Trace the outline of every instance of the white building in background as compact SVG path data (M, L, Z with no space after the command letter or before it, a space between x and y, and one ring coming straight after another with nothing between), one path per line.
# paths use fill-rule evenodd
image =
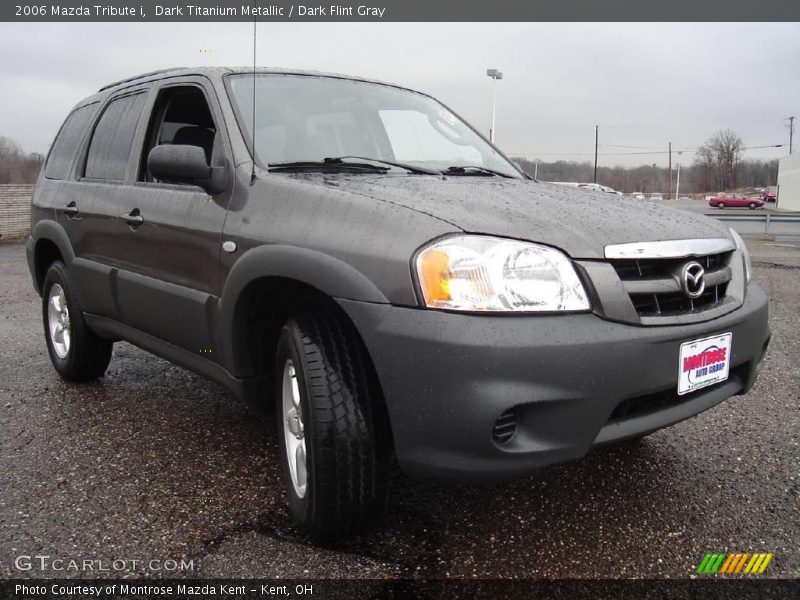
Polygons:
M778 182L778 197L777 208L781 210L787 210L800 211L800 153L796 153L780 159L779 163Z

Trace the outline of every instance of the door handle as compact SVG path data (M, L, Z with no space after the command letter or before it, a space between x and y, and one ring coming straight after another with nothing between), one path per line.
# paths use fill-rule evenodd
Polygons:
M124 221L133 227L141 225L144 221L138 208L135 208L126 214L122 217Z
M66 216L72 216L77 215L79 211L76 205L75 201L72 201L66 205L62 210Z

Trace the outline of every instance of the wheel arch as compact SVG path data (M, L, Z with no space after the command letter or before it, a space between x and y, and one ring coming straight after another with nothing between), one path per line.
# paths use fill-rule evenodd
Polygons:
M311 249L282 245L266 245L249 250L237 261L227 277L218 306L216 327L223 355L229 371L237 377L246 378L258 377L263 371L263 350L254 346L253 335L271 334L263 329L275 326L276 322L303 305L323 306L347 321L362 341L361 334L334 299L340 298L387 304L389 299L365 275L350 265L329 255Z
M62 260L68 268L75 256L67 234L63 227L55 221L49 220L42 220L35 225L31 234L34 245L34 253L33 262L34 270L33 277L36 290L41 296L43 282L48 268L56 260Z

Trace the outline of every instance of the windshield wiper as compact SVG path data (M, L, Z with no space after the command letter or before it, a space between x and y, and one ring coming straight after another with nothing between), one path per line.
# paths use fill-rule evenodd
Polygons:
M376 165L386 165L390 167L395 167L403 169L411 173L418 174L440 175L438 171L409 164L374 158L348 155L349 156L332 157L323 159L326 163L337 164L357 164L345 161L354 160L367 161Z
M268 168L271 171L346 171L378 173L386 173L390 168L374 164L358 163L349 163L342 161L324 159L320 161L297 161L277 163L270 164Z
M402 169L415 174L427 174L440 175L438 171L401 163L367 157L351 156L343 156L339 157L327 157L319 161L299 161L269 164L269 170L310 170L332 170L364 171L375 173L386 173L393 167Z
M511 175L481 166L476 166L468 165L466 166L451 166L442 172L446 175L465 176L499 176L507 178L513 178Z

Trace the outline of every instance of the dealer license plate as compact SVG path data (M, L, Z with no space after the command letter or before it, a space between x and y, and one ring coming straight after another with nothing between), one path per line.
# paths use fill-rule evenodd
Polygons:
M720 382L727 380L729 372L732 338L731 332L720 335L683 343L680 348L679 357L679 369L678 394L683 395Z

